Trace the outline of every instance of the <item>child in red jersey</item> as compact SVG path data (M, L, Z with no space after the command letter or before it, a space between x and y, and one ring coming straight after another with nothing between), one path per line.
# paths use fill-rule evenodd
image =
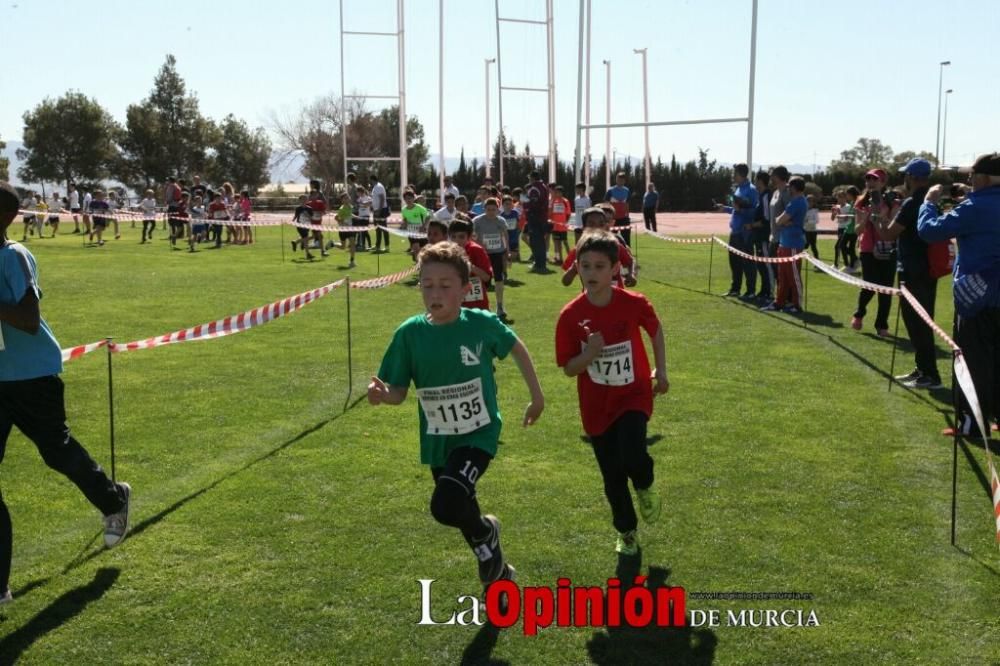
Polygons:
M669 389L664 338L661 323L646 296L614 286L613 274L619 263L620 243L611 233L601 230L586 231L577 248L577 262L585 290L562 309L556 327L556 361L567 375L577 377L580 410L585 431L589 435L604 482L605 493L612 510L613 524L618 533L616 551L624 556L641 557L636 531L637 519L628 485L630 479L638 497L640 513L646 523L653 523L661 512L661 498L654 488L653 460L647 452L646 429L653 407L653 394L666 394ZM656 369L651 373L640 330L645 330L652 342Z
M572 213L570 203L564 196L562 187L557 185L553 191L553 195L550 199L549 210L549 218L553 226L552 231L552 239L555 258L552 262L560 266L563 262L563 250L568 256L569 250L567 239L568 235L568 222Z
M462 307L490 310L487 288L493 277L492 264L488 255L483 247L471 239L473 229L472 224L464 215L454 219L448 227L449 239L461 247L468 256L471 270L470 275L470 288L463 300Z
M634 287L637 283L638 266L623 239L616 234L611 234L619 243L619 262L620 266L615 272L613 277L619 288ZM584 233L596 230L606 230L610 224L610 220L606 212L599 207L592 207L585 210L582 214ZM570 249L562 266L564 273L561 279L563 285L568 286L572 284L578 275L577 260L577 248Z

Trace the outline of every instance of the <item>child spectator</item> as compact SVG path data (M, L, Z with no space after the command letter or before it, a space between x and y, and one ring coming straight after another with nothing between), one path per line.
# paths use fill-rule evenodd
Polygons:
M457 244L444 242L425 247L419 254L421 292L426 312L409 318L398 327L383 358L379 371L368 386L368 403L398 405L405 400L411 382L416 388L419 407L420 461L430 467L435 484L429 511L438 523L459 529L477 560L479 580L486 589L500 579L513 580L516 570L505 560L500 541L500 522L494 515L481 515L476 486L496 454L501 427L493 362L512 354L532 397L522 418L525 426L534 424L543 412L544 398L529 353L514 332L490 313L461 307L469 285L469 261Z
M856 251L858 236L855 203L860 196L860 192L854 185L847 188L847 202L842 208L841 213L847 220L847 224L844 231L844 255L845 265L844 272L852 274L857 272L858 258Z
M626 181L626 175L622 172L616 173L616 184L608 190L605 196L605 201L611 204L614 210L614 223L624 240L626 245L630 245L630 235L631 229L630 224L629 207L630 189L625 185Z
M485 202L485 213L473 219L473 229L476 240L483 246L487 253L491 264L497 303L497 314L501 321L508 324L514 323L508 318L504 305L504 282L506 278L506 271L511 257L508 244L507 222L499 215L499 205L497 199L490 197Z
M552 189L553 195L550 199L550 212L549 217L552 224L552 232L553 248L555 257L553 263L561 266L563 259L563 249L568 255L569 249L567 241L568 231L568 221L572 213L570 203L565 197L561 186L557 185Z
M621 237L616 234L611 235L619 241L620 246L618 263L613 276L618 287L622 288L635 286L637 282L637 265L631 253ZM608 215L599 207L593 207L583 212L584 236L588 231L607 230L611 223ZM567 255L562 266L564 271L561 281L564 286L568 286L573 283L579 272L576 261L578 254L576 246Z
M222 234L223 222L230 221L230 216L229 207L224 200L224 196L222 192L215 192L207 210L208 218L212 220L212 235L214 239L214 247L217 249L222 247ZM231 224L226 226L231 228Z
M48 223L52 231L51 237L55 237L57 232L60 220L60 213L63 207L58 192L53 192L52 199L49 209L49 214Z
M638 523L628 484L630 480L638 497L640 514L646 523L655 523L661 512L661 497L654 488L654 463L647 450L647 423L652 414L654 394L665 394L669 389L664 338L661 324L652 306L645 296L614 286L614 274L621 246L618 240L605 230L592 230L585 233L578 246L578 263L585 290L562 309L556 325L556 361L568 377L576 377L580 411L584 429L589 436L604 483L604 491L612 512L612 522L617 534L615 551L622 555L641 558L637 529ZM645 330L652 342L656 369L651 373L640 330Z
M120 543L129 531L130 484L113 482L75 438L67 425L63 383L59 376L62 371L62 357L60 347L40 312L42 293L39 285L35 258L23 245L9 241L6 232L18 215L18 195L10 184L0 181L0 339L3 343L0 353L0 461L2 461L11 429L15 427L34 443L46 464L69 479L102 514L105 546L111 548ZM10 511L0 495L0 605L11 602L10 579L13 545ZM44 487L36 485L30 500L46 503Z
M779 229L779 245L776 257L790 257L802 251L805 243L804 226L808 204L805 197L805 180L799 176L793 176L788 182L788 187L791 197L782 213L775 221ZM802 291L800 273L800 261L778 263L776 300L760 309L770 311L781 310L790 314L800 314L800 299Z
M372 199L364 186L358 185L356 190L357 194L356 207L357 205L356 225L367 228L370 224L371 215ZM357 233L357 248L361 251L367 251L371 249L371 239L370 232L366 230Z
M321 189L321 184L319 180L314 179L310 181L310 192L307 199L307 204L310 208L311 214L310 222L312 226L311 232L314 243L320 250L322 258L329 256L323 243L323 230L322 225L323 219L328 207L328 201L326 196ZM308 250L308 245L303 245L306 251L307 259L312 258Z
M819 216L818 201L816 197L810 194L806 196L808 206L804 223L805 241L805 247L810 249L816 259L820 259L817 245Z

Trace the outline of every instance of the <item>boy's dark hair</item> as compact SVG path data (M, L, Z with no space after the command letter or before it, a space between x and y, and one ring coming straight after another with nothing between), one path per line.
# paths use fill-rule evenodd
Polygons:
M575 189L581 189L585 190L586 188L586 184L582 182L580 182L575 184Z
M534 170L530 172L530 177L533 181L540 180L541 180L541 174L538 170Z
M748 177L749 173L749 168L747 164L743 163L738 164L734 165L734 172L740 176L744 178Z
M777 177L783 181L788 181L790 175L788 170L784 165L780 165L771 169L770 174L773 176Z
M416 196L415 192L412 189L408 188L407 189L403 191L402 196L404 198L409 195L415 198Z
M0 181L0 214L7 214L12 213L16 214L20 205L20 199L14 187L9 183L4 181Z
M576 255L578 260L582 259L583 255L588 252L597 252L604 255L610 260L612 264L618 262L620 245L613 234L605 230L595 230L591 229L584 232L576 248Z
M511 190L511 194L514 196L518 196L523 193L523 189L519 187L516 187Z
M502 198L502 203L506 203L509 202L513 203L513 197L509 195L504 195Z
M465 233L471 236L473 228L471 223L466 219L462 219L461 217L457 217L452 220L448 226L447 231L449 235L455 233Z
M444 222L440 220L432 218L427 223L427 228L434 227L439 228L442 233L447 237L448 231L448 225Z
M453 200L456 198L454 194L449 192L445 194L444 199L446 201L450 199Z
M859 189L855 186L852 185L847 188L847 192L851 197L856 199L860 194Z
M615 176L617 180L617 178L626 178L626 174L623 172L617 172Z
M491 197L486 199L484 203L484 207L492 205L492 206L500 208L499 207L499 203L497 199L493 197Z
M797 192L804 192L806 183L804 179L800 176L793 176L788 182L789 187Z
M755 181L763 180L766 184L769 180L769 176L766 171L760 170L755 175Z
M468 203L468 198L464 195L460 195L456 197L455 196L455 201L456 205L460 201L467 203Z
M470 269L467 255L461 247L455 243L448 241L425 246L418 255L418 266L422 267L432 263L439 263L449 265L455 268L460 278L461 284L466 285L469 281Z

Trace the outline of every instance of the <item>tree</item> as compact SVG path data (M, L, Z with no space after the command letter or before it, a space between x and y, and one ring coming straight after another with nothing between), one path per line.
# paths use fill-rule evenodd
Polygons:
M332 184L343 182L344 176L342 125L345 116L348 130L346 134L347 154L368 157L394 157L399 155L399 129L398 106L393 106L376 113L366 110L363 98L352 96L342 100L331 94L318 98L294 114L281 117L272 112L269 125L278 137L280 159L287 159L297 154L305 156L303 175L326 182L328 190ZM419 120L414 117L407 119L407 137L408 181L412 183L424 182L427 171L425 165L429 152L424 140L424 129ZM347 167L355 172L377 170L383 183L399 182L399 171L392 161L376 167L371 161L349 161Z
M23 162L17 174L27 182L54 181L67 183L80 179L99 180L105 178L116 154L114 144L121 130L108 112L95 101L78 92L70 91L57 100L46 99L31 111L24 113L23 147L16 154Z
M893 162L893 151L888 145L884 144L878 139L862 137L858 139L857 144L851 148L841 152L840 158L830 163L829 170L834 171L863 171L876 168L890 169Z
M218 125L219 139L215 147L215 153L210 161L207 172L211 182L220 183L228 181L239 189L246 187L252 195L256 194L259 188L269 182L269 165L271 157L271 143L262 127L252 131L245 122L230 114Z
M170 176L185 177L205 170L208 160L207 150L217 142L218 132L213 123L202 116L196 96L187 94L185 83L176 70L176 58L168 54L164 63L154 80L154 86L148 98L136 105L130 105L126 112L126 126L120 142L121 156L116 165L116 175L124 181L137 184L136 178L143 180L146 186L165 181Z
M9 162L8 158L0 156L0 181L9 181ZM6 143L0 138L0 152L6 148Z

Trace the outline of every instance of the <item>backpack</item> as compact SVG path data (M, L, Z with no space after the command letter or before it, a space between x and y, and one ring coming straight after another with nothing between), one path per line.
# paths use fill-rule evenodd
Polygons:
M929 273L932 278L940 278L952 273L954 267L955 255L955 245L951 240L928 243L927 252L928 267Z

